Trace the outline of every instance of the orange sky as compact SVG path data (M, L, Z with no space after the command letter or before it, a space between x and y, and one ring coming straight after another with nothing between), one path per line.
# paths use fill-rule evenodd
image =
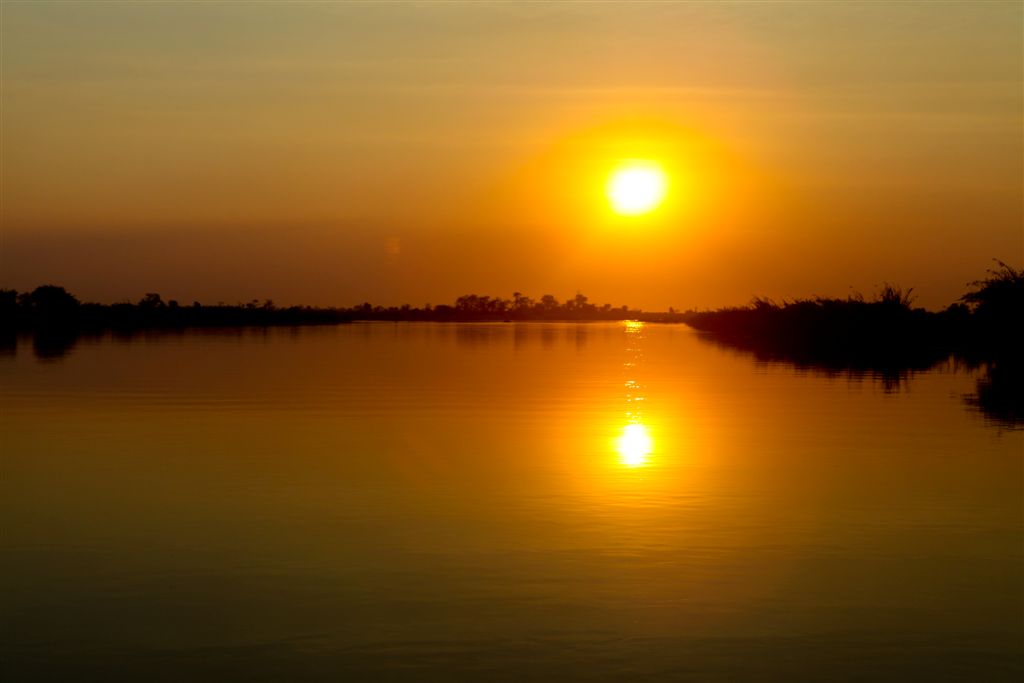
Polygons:
M16 2L2 3L2 240L0 286L28 289L45 282L62 284L86 300L136 299L149 290L184 301L272 299L280 303L446 303L463 293L571 296L581 290L594 301L656 309L745 303L750 297L869 294L886 280L917 288L919 304L938 308L954 301L997 257L1018 265L1024 260L1024 7L1019 2L923 3L543 3L471 4ZM652 158L670 171L668 200L652 215L615 218L602 194L608 173L621 158Z

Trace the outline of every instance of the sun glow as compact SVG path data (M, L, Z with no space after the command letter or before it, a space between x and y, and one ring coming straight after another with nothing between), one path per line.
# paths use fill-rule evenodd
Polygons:
M638 423L632 423L625 426L621 435L616 441L616 449L620 456L621 463L628 467L639 467L647 464L648 457L653 449L653 442L645 426Z
M611 173L607 186L607 195L613 210L620 215L637 215L647 213L657 208L662 202L665 196L668 184L666 174L657 163L646 161L630 161L622 164Z

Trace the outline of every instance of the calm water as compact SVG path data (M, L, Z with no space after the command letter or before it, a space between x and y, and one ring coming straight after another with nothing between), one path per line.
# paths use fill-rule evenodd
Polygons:
M916 375L897 386L763 365L705 342L684 326L601 324L354 324L346 327L82 339L63 356L39 359L27 339L0 360L3 679L7 681L422 681L718 680L998 681L1024 674L1024 433L993 425L964 402L977 377L950 367Z

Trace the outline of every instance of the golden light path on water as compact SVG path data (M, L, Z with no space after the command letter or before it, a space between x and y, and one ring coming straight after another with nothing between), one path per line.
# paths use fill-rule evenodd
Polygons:
M628 355L624 364L627 411L626 422L614 444L615 449L619 456L619 463L628 468L644 467L649 464L649 460L654 449L654 443L649 431L643 420L642 406L646 398L642 386L637 379L642 356L641 344L644 336L644 323L640 321L624 321L627 344L626 350Z
M646 465L653 448L653 442L645 425L638 423L630 423L624 427L621 435L616 441L616 449L619 454L621 464L630 467L640 467Z

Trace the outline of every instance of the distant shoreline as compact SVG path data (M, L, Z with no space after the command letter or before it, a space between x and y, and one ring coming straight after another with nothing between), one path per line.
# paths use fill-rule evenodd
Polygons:
M627 307L594 306L581 294L561 304L548 294L537 302L516 292L512 300L473 295L458 298L453 306L387 308L365 304L349 308L277 307L269 301L235 305L183 306L150 293L136 304L83 304L60 286L40 286L28 294L0 289L0 352L11 353L19 335L32 335L35 355L41 360L63 358L81 337L107 333L130 336L140 333L336 325L363 322L502 323L580 323L637 320L652 323L686 323L710 342L751 354L757 359L827 372L869 373L882 379L886 387L896 386L910 373L927 370L951 358L969 368L982 368L975 395L968 400L989 418L1011 429L1024 425L1024 272L1002 263L985 278L974 283L961 300L938 312L912 307L912 291L888 286L871 301L856 295L843 299L816 298L779 303L757 298L747 306L705 311L645 312Z
M110 330L126 331L347 324L362 321L415 322L589 322L635 320L656 323L686 323L719 343L753 352L761 357L840 367L924 367L954 353L973 359L1016 358L1024 347L1024 272L998 261L999 268L975 283L959 301L938 312L913 307L912 291L888 285L871 301L857 294L844 299L818 298L779 303L759 298L746 306L704 311L647 312L627 306L595 305L581 292L562 303L549 293L536 300L517 291L510 299L470 294L457 298L453 305L385 307L366 303L347 308L279 307L269 300L232 305L180 304L151 292L135 303L83 303L61 286L43 285L28 293L0 289L0 329L7 336L26 331L47 338Z
M460 296L453 305L441 305L418 308L409 305L385 307L366 303L347 308L299 306L279 307L269 300L235 304L204 305L198 302L183 306L174 300L164 301L160 294L150 293L137 302L108 304L83 303L62 287L44 284L30 292L19 293L13 290L0 290L0 325L6 329L27 330L177 329L193 327L280 326L338 324L360 321L456 322L575 321L614 321L643 318L652 321L684 322L683 315L672 311L665 313L648 313L626 306L594 305L582 293L561 303L551 294L537 300L515 293L512 299L474 295Z

